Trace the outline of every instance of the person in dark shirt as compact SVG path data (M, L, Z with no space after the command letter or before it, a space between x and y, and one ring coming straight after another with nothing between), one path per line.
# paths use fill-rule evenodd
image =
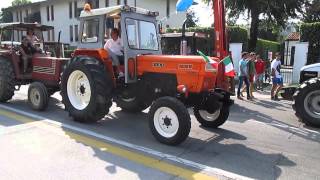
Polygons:
M29 60L32 59L33 52L34 54L36 50L32 46L29 42L27 38L25 36L23 37L22 38L22 42L19 49L20 53L21 53L21 57L23 61L23 72L26 73L28 68Z

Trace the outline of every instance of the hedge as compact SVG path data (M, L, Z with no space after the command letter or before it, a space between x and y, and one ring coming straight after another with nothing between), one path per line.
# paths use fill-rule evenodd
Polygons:
M71 58L71 54L75 51L73 50L64 50L64 54L65 58Z
M243 43L243 50L247 50L248 42L248 34L247 30L238 26L231 26L227 27L228 32L229 42L236 43ZM207 39L208 41L209 47L205 48L208 50L212 50L214 44L213 42L214 38L214 28L210 27L193 27L189 28L186 28L186 32L200 32L204 33L209 34L209 39ZM170 47L171 49L173 48L177 49L177 46L181 47L179 42L175 42L169 41L171 42L163 42L162 44L164 53L165 52L171 52ZM166 33L171 33L175 32L179 33L183 30L180 28L170 28L166 30ZM198 48L201 49L205 49L202 47ZM207 52L211 54L212 51ZM173 44L175 44L174 48Z
M261 57L261 58L266 59L268 58L268 51L270 51L274 53L279 52L280 50L280 43L272 41L270 41L262 39L258 39L256 49L256 53L262 56Z
M310 64L318 62L320 62L320 22L315 22L317 23L304 23L302 24L300 29L301 33L301 37L300 41L303 42L309 42L308 58L308 62L306 63Z

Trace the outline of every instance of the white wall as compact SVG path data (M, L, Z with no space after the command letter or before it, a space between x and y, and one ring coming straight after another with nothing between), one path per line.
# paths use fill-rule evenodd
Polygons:
M76 41L70 42L70 25L72 25L74 34L75 34L74 26L77 25L80 30L80 23L78 18L74 18L74 0L58 0L52 1L48 0L41 3L40 4L41 24L47 25L54 26L54 40L57 41L59 31L62 31L61 36L61 43L68 43L73 46L77 45ZM167 14L166 9L166 0L136 0L137 7L144 8L153 11L158 11L159 15L158 20L162 20L163 28L167 25L171 27L181 27L185 18L185 13L175 14L175 8L177 0L170 0L170 14L169 18L166 18ZM49 6L49 13L51 17L51 5L55 6L54 7L54 20L47 20L47 6ZM78 0L76 5L80 8L84 6L85 0ZM72 2L72 12L73 16L70 20L69 15L69 2ZM18 12L22 11L22 19L26 17L25 8L19 8ZM109 6L113 6L117 5L117 0L109 0ZM99 0L99 8L105 7L105 0ZM133 6L135 5L135 0L127 0L128 5ZM30 6L28 10L29 14L35 12L34 7ZM17 22L16 16L17 10L13 10L13 20ZM45 40L48 40L48 34L46 31L44 35ZM125 0L120 0L121 4L123 4ZM52 32L50 32L51 40L52 42Z
M184 13L176 13L176 6L177 0L170 0L170 14L169 18L166 18L167 14L166 9L166 0L137 0L137 7L145 8L146 9L159 12L159 16L156 18L161 21L163 25L163 27L167 27L165 26L168 25L172 28L175 27L182 27L183 22L186 17L186 14Z
M286 41L285 44L285 52L284 52L285 54L284 65L290 65L291 55L291 51L292 47L293 47L300 41Z
M58 34L60 30L61 32L61 37L60 41L63 43L68 43L72 46L76 46L78 44L75 40L75 32L74 25L78 25L79 29L80 23L78 19L74 17L74 1L72 0L67 1L63 0L57 0L55 1L49 1L41 3L40 8L40 9L42 24L47 25L54 26L55 39L53 40L57 41L58 39ZM54 20L47 20L47 11L46 7L53 5L54 7ZM73 42L70 42L70 25L74 26L73 27ZM72 2L72 18L69 17L69 2ZM83 0L82 0L77 2L77 6L79 7L83 7L85 1ZM44 37L46 41L47 39L47 33L44 33ZM50 17L51 15L51 7L50 9Z
M299 83L300 75L300 71L302 67L306 65L307 61L308 51L309 43L307 42L299 42L301 43L296 43L295 46L296 48L294 58L295 59L294 61L293 74L292 83Z
M15 9L12 11L13 17L13 22L24 22L24 19L27 17L26 10L28 10L28 14L29 16L32 12L31 11L31 7L21 7L23 8ZM18 36L18 32L15 31L14 34L15 41L21 41L23 35L26 35L21 33L23 32L20 32Z

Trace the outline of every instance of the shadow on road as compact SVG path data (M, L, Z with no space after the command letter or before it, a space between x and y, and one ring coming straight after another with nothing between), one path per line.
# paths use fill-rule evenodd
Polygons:
M234 104L236 105L232 106L231 113L236 112L242 114L246 114L244 115L237 115L237 118L229 118L231 121L240 122L242 123L252 119L253 118L255 120L266 124L277 128L305 139L317 142L320 142L320 132L316 131L312 131L308 129L296 127L282 121L275 119L269 114L262 113L259 111L251 109L244 105ZM262 100L260 102L258 101L252 102L255 104L259 106L261 106L262 103L265 106L263 107L278 110L273 113L288 113L288 111L277 108L277 106L281 106L285 107L286 106L279 104L281 103L275 103Z
M242 144L233 143L231 144L225 143L225 141L232 140L244 141L248 139L245 136L225 129L211 129L202 127L205 133L210 133L211 135L205 139L195 138L194 136L190 137L183 143L179 146L172 147L158 143L152 136L148 129L148 121L146 121L147 115L146 113L131 114L120 111L116 111L99 122L100 126L114 127L121 122L123 126L117 126L117 130L119 133L127 131L132 131L129 136L134 135L129 139L134 139L129 142L138 146L140 143L139 139L147 139L147 144L151 136L151 142L145 146L158 151L163 152L161 149L167 149L167 151L171 151L180 152L175 156L185 159L200 163L210 167L218 168L229 172L256 179L273 179L279 177L281 170L279 166L295 166L296 164L281 154L271 154L262 153L262 151L256 150ZM105 168L108 173L117 173L117 169L120 167L136 173L140 179L161 179L161 177L146 176L146 172L131 163L116 160L105 155L105 153L96 148L92 148L98 158L112 164L106 167ZM66 129L64 134L69 135L69 131ZM87 144L75 139L78 142L87 146ZM206 169L198 169L199 173L200 172ZM165 160L167 159L159 159L159 162ZM136 133L136 132L146 131L143 133ZM127 120L123 120L125 116ZM74 138L71 134L70 138Z

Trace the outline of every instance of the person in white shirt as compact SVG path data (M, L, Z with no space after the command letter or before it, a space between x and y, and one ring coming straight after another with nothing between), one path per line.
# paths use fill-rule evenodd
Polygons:
M111 31L111 39L108 39L105 44L104 47L104 49L108 51L109 55L110 56L112 60L112 64L114 68L116 74L117 74L120 76L118 77L123 76L123 72L121 72L119 67L120 65L120 61L119 59L122 55L123 57L123 44L121 39L119 36L119 30L115 28Z
M271 100L279 101L278 97L277 95L282 88L283 86L283 79L280 72L281 66L281 55L278 53L276 53L276 59L273 60L271 64L272 76L272 81L273 83L271 91Z

